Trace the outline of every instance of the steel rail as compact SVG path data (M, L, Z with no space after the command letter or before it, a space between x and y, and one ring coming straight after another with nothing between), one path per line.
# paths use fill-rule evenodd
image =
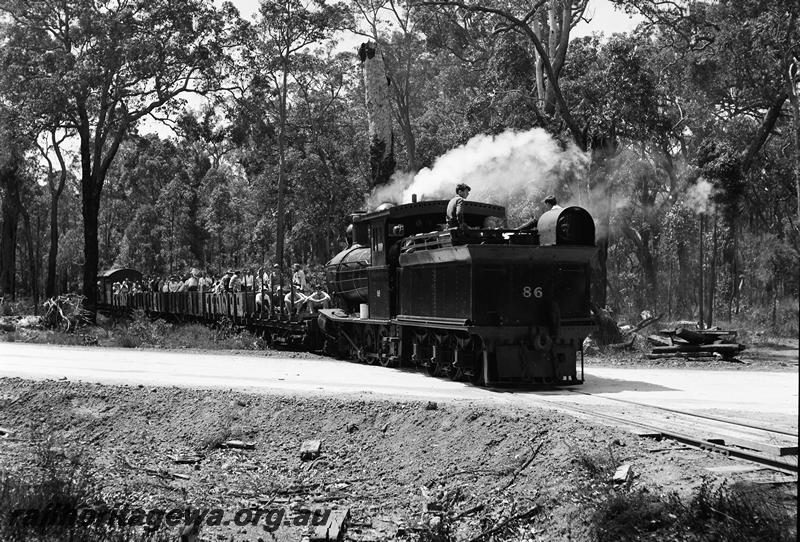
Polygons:
M646 407L683 415L711 420L747 428L759 430L772 433L776 433L794 437L798 437L798 433L778 428L763 426L758 426L745 423L720 417L683 411L666 407L617 398L602 396L578 390L568 389L567 391L580 394L638 406Z
M630 426L637 426L650 430L654 433L673 440L702 449L719 452L727 456L735 457L768 467L773 470L792 475L798 474L798 465L778 460L773 457L753 452L746 451L746 449L719 444L686 434L668 430L643 422L600 413L573 405L568 405L544 399L544 401L555 406L578 412L595 418L599 418Z

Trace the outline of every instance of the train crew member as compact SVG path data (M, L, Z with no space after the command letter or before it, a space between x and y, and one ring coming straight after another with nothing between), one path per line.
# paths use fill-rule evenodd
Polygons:
M307 310L313 314L317 313L321 309L325 309L330 308L331 302L331 298L329 294L316 285L313 292L307 297L306 304Z
M557 203L555 196L549 194L542 202L547 206L547 210L562 210L563 208L559 205ZM534 229L538 223L539 217L535 217L517 228L519 230L523 230Z
M556 199L554 195L550 195L542 202L544 203L548 206L548 210L562 210L563 208L559 205L558 204Z
M446 214L446 222L448 228L456 228L465 226L463 215L463 202L468 196L471 189L469 186L463 183L459 183L456 188L456 196L454 197L448 202Z
M298 263L293 264L293 269L292 282L295 289L299 291L305 293L307 286L305 273L304 272Z

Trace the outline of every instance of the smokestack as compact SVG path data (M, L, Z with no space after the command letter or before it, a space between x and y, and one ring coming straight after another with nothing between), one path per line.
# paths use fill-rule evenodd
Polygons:
M417 201L417 194L412 194L411 199L412 203L416 203Z

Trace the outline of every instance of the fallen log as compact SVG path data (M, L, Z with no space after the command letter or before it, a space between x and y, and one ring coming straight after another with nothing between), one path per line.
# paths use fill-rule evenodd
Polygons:
M601 347L605 350L616 349L631 349L635 341L636 337L634 334L630 339L623 342L610 344Z
M711 352L676 352L674 353L652 353L646 355L647 359L660 359L695 358L702 359L706 360L714 357L714 354Z
M652 316L643 320L636 325L631 329L626 332L626 334L638 332L640 330L659 321L664 317L664 313L657 316Z
M647 340L652 344L659 346L673 346L673 341L668 337L664 337L660 335L648 335Z
M713 341L713 339L705 336L700 332L695 331L684 328L679 328L675 330L675 335L680 338L685 340L691 344L697 344L697 345L709 343Z
M718 352L724 354L728 353L733 354L737 353L745 349L745 345L738 344L722 344L700 345L685 345L663 346L657 346L653 347L653 353L676 353L707 352Z

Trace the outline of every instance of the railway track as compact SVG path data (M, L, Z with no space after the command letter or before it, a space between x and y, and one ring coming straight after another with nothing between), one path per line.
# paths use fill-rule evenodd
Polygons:
M690 412L617 398L612 398L575 390L568 391L587 398L583 404L552 401L542 397L547 402L589 417L625 427L642 436L669 439L687 445L755 463L769 469L792 475L798 475L798 432L791 429L751 423L720 417Z

